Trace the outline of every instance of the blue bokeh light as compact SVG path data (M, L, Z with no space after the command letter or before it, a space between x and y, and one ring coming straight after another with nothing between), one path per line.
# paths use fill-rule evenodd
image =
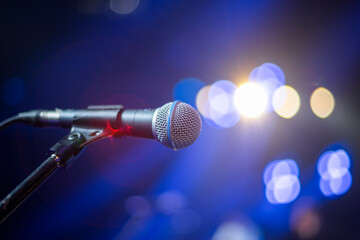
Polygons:
M220 128L228 128L234 126L239 120L240 116L236 110L234 102L234 94L237 88L233 82L226 80L219 80L212 84L209 89L208 94L208 107L209 117L216 126Z
M186 204L186 199L185 195L177 191L172 190L174 191L168 191L163 193L159 195L156 201L156 204L160 212L164 213L165 214L172 214L182 209L183 209Z
M219 94L227 93L228 94L232 96L235 92L237 88L235 84L232 82L228 80L218 80L212 84L209 90L209 97L212 98ZM235 111L235 107L233 105L233 111Z
M261 85L266 91L269 99L270 99L275 90L284 85L285 85L285 77L284 73L281 68L277 65L273 63L268 62L261 65L257 67L252 70L249 76L249 81L252 82L256 82L256 83ZM272 109L271 104L269 104L266 111L268 112L272 111Z
M22 79L14 77L9 79L4 83L3 88L3 98L6 103L10 105L18 105L24 99L25 95L25 85Z
M295 175L297 178L299 175L299 169L295 161L291 159L285 159L283 160L275 160L269 163L266 167L264 171L263 178L265 184L268 184L274 177L291 174L289 175Z
M220 114L214 110L215 109L210 108L210 114L212 122L218 127L221 128L229 128L234 126L239 121L240 117L240 116L237 112L233 112L225 114Z
M282 175L274 178L272 180L267 186L266 196L267 196L271 195L271 199L269 196L269 200L273 200L273 202L271 203L278 204L289 203L296 199L296 198L299 194L300 190L300 184L299 179L295 175L287 174L286 175Z
M347 192L350 188L352 184L352 178L351 173L347 171L342 177L338 178L331 178L333 179L328 180L321 178L320 180L320 184L319 184L321 192L326 196L341 195L342 195Z
M211 108L215 110L217 112L224 115L225 114L229 114L236 111L234 104L233 97L234 94L236 90L236 85L233 83L227 80L219 80L221 81L217 81L210 86L208 94L208 99L210 103Z
M205 86L205 83L200 80L196 78L186 78L181 80L174 86L173 91L173 99L175 100L179 100L183 102L187 103L193 106L194 107L196 107L196 96L198 92L201 88Z
M267 69L271 70L274 75L275 75L277 80L283 85L285 84L285 75L282 69L277 65L273 63L268 62L261 65L262 67L266 67Z
M331 180L330 181L330 188L333 192L333 193L337 195L341 195L347 192L351 186L352 182L352 177L350 173L350 172L347 171L341 178L335 178Z
M282 204L291 202L295 200L299 194L301 189L300 182L298 178L299 173L299 169L295 161L291 159L285 159L283 160L276 160L268 164L264 171L263 178L266 187L265 191L265 195L268 201L273 204Z
M317 166L317 170L320 176L320 180L319 185L321 192L326 196L341 195L345 193L350 189L352 182L352 177L349 171L350 165L350 158L348 154L342 149L334 151L328 151L322 154L319 159Z

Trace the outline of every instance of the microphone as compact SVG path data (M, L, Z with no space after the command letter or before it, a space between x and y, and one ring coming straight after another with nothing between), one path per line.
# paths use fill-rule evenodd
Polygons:
M24 112L18 114L18 121L36 126L44 127L51 126L58 126L70 129L76 127L84 129L112 129L112 135L117 137L126 136L132 136L153 139L174 150L178 150L186 147L192 144L198 138L201 128L201 119L197 111L191 106L180 101L174 101L155 109L125 109L120 105L110 105L90 106L86 109L75 110L71 109L39 110L35 110Z
M16 122L21 122L41 127L52 126L60 126L66 128L71 128L71 132L59 141L49 150L47 159L32 173L0 202L0 223L15 209L43 182L54 172L60 167L67 166L73 161L86 145L97 140L110 136L122 137L126 135L131 136L155 139L165 146L175 150L184 148L190 145L198 138L201 128L201 120L199 114L194 108L187 104L179 101L175 101L166 104L156 109L126 110L122 105L90 106L86 109L76 110L72 109L36 110L21 113L0 123L0 129Z

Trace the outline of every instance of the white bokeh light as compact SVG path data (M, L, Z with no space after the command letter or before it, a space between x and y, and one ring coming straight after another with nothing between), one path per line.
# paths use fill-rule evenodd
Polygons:
M268 97L266 92L264 88L260 85L255 83L250 82L242 85L236 90L234 99L236 107L240 114L251 118L255 118L261 115L266 110L268 103Z

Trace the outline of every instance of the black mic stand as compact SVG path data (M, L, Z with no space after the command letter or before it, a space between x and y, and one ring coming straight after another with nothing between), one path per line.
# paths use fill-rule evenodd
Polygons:
M106 124L104 127L99 129L89 128L82 126L77 127L75 124L72 128L71 132L54 145L48 152L48 158L20 184L1 201L0 206L0 223L4 221L18 206L52 174L59 168L64 168L70 164L79 154L84 148L84 147L90 143L109 136L120 135L117 129L116 131Z

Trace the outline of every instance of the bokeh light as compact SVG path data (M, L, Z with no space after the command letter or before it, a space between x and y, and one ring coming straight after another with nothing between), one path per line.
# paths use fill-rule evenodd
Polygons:
M291 159L286 159L282 160L275 160L269 163L265 169L264 171L263 178L265 184L268 184L274 177L284 175L290 174L292 175L299 176L299 169L295 161Z
M265 192L266 197L269 202L273 204L282 204L291 202L296 199L299 194L300 190L300 182L298 178L299 173L299 169L295 161L291 159L285 159L283 160L276 160L268 164L264 171L263 178L266 187Z
M335 106L335 100L332 94L328 89L322 87L318 87L312 94L310 100L310 104L311 108L314 113L314 114L320 118L325 118L329 116L333 111Z
M295 230L297 234L300 238L305 239L313 238L319 232L321 223L319 214L317 212L309 210L310 211L305 212L298 220Z
M295 89L289 86L285 85L280 87L276 89L272 97L272 105L275 112L280 116L288 119L293 117L298 111L300 107L300 99L299 95Z
M132 12L138 7L140 0L110 0L110 9L114 12L118 14L128 14Z
M184 195L177 191L169 191L163 193L159 195L156 201L157 208L163 213L166 214L172 214L184 208L184 207L186 203L186 199Z
M309 196L305 196L298 199L296 203L293 205L290 217L290 225L292 229L297 235L301 239L314 239L320 231L322 223L321 218L315 206L316 204L313 198Z
M212 123L216 125L216 127L223 128L229 128L233 126L239 121L240 117L240 115L236 112L234 112L226 114L220 114L211 108L210 109L210 114Z
M237 123L239 119L239 115L236 110L234 103L234 94L237 88L235 84L230 81L226 80L219 80L212 84L210 87L208 94L209 107L208 107L210 115L211 120L218 126L222 128L228 128L233 126Z
M210 118L209 106L208 97L208 93L210 88L210 84L206 86L202 87L198 92L196 96L196 108L202 116L206 118Z
M187 103L193 106L194 107L196 107L196 98L197 94L205 85L202 81L196 78L186 78L181 80L174 86L173 91L173 99L175 100L179 100L183 102Z
M233 82L226 80L219 80L211 85L202 87L197 93L196 98L196 107L202 116L205 117L206 122L211 126L221 128L228 128L234 126L239 120L240 116L235 107L234 100L234 95L236 91L237 87Z
M253 223L249 221L245 221L243 220L241 221L231 220L223 223L218 227L211 240L258 240L262 239L262 235L258 227Z
M260 85L252 82L249 82L242 85L236 90L234 99L236 107L240 114L251 118L255 118L261 115L267 109L268 99L267 94L264 88Z
M285 77L284 73L281 68L277 65L273 63L265 63L260 66L255 68L250 74L249 77L249 81L258 83L259 84L264 87L270 97L273 94L276 89L285 84Z
M320 176L320 180L319 185L321 191L325 196L340 195L344 194L350 189L352 182L352 177L349 171L350 165L350 158L348 154L342 149L335 151L328 151L322 154L319 159L317 165L317 170Z
M341 150L333 151L328 151L322 154L319 159L318 162L317 168L318 172L323 179L329 180L332 178L337 178L341 177L346 174L344 173L349 170L350 166L350 160L349 156L344 150L340 149Z
M275 73L276 78L280 84L280 85L284 85L285 83L285 75L282 69L277 65L273 63L268 62L261 65L262 67L266 67L267 69L271 70L274 75Z
M6 103L10 105L18 105L24 99L25 95L25 85L22 79L13 77L9 79L4 83L2 91L3 98Z
M217 112L223 115L224 114L231 113L235 111L235 107L233 103L233 96L236 90L236 85L233 83L227 80L221 80L217 81L211 85L208 94L208 98L210 103L210 107L216 111Z

